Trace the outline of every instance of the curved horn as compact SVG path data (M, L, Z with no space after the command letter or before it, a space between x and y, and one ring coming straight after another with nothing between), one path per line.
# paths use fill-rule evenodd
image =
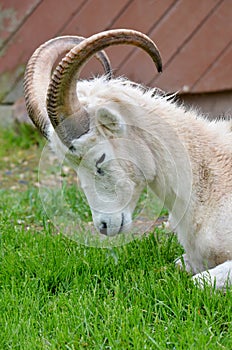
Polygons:
M81 42L85 40L85 38L77 36L62 36L50 40L40 46L31 57L27 65L24 77L24 88L26 105L29 117L30 117L35 125L47 139L48 137L48 130L50 123L47 112L46 101L47 91L51 77L51 73L55 62L62 55L66 53ZM104 52L99 52L95 57L101 62L108 77L110 80L112 72L109 59Z
M93 35L72 49L59 64L56 68L53 74L48 90L47 107L48 115L62 142L68 146L71 146L71 141L89 131L89 119L87 113L80 103L76 94L76 79L83 65L98 51L112 45L127 44L139 47L146 51L150 55L154 62L158 71L162 72L162 62L160 54L156 46L150 38L143 34L137 31L124 29L116 29L103 32Z

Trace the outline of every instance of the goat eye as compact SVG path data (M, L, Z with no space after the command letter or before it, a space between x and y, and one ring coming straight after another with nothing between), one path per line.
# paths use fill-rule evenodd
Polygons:
M102 176L104 175L104 171L100 168L97 168L97 173Z
M104 175L104 171L99 167L99 164L103 162L105 158L105 157L106 156L104 152L101 157L98 159L96 163L97 173L102 176Z

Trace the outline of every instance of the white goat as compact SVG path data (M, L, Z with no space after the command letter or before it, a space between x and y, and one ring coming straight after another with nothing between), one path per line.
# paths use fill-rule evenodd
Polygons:
M175 103L164 96L124 79L111 79L104 77L76 82L76 78L82 66L92 55L108 46L118 44L130 44L138 46L147 51L155 63L159 72L162 68L161 60L158 50L153 42L141 33L128 30L110 30L93 36L84 40L72 49L75 44L66 37L52 40L37 49L29 62L25 76L25 94L29 114L36 125L50 141L53 148L59 154L65 155L77 172L83 189L91 208L94 223L99 232L111 236L128 229L132 220L132 214L139 197L146 184L163 200L170 213L170 224L187 253L176 263L193 274L196 281L203 284L202 278L209 278L213 284L215 276L217 288L223 288L227 282L232 285L232 231L231 227L232 211L232 121L211 122ZM56 68L50 80L50 73L58 54L62 54L66 49L71 50ZM106 58L102 52L101 60L105 62Z

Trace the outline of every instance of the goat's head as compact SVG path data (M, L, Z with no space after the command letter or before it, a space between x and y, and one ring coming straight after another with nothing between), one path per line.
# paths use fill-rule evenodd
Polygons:
M99 104L86 105L81 96L77 96L78 85L83 83L77 82L77 78L83 65L95 54L97 53L110 79L110 66L106 55L101 50L111 45L128 44L140 47L150 55L155 63L158 71L162 70L161 57L154 43L144 34L130 30L113 30L104 32L81 41L78 37L65 37L55 39L39 47L29 62L25 77L25 89L28 112L35 124L50 141L58 136L65 150L66 156L77 171L81 185L91 208L94 224L99 232L112 236L127 229L132 220L132 214L140 194L145 185L146 179L146 169L142 171L138 161L147 157L146 164L153 168L152 158L141 139L136 148L136 157L134 157L135 140L131 139L129 129L118 106L116 101L103 101ZM50 74L58 55L70 50L55 69L50 81ZM52 53L52 61L45 61ZM44 78L40 79L43 71ZM52 135L52 124L54 135ZM152 173L148 169L147 173Z

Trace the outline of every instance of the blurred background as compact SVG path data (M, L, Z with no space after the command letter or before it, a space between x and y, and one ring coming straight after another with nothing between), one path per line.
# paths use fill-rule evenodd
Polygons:
M110 58L116 75L123 75L134 81L153 87L155 86L168 92L178 92L180 100L197 107L203 112L214 117L232 115L232 0L119 0L115 1L103 0L68 0L64 1L48 0L0 0L0 124L8 124L15 118L25 117L22 81L26 64L35 49L46 40L59 35L79 35L87 37L97 32L113 28L130 28L144 32L154 40L160 50L163 61L163 73L158 75L150 58L142 51L134 47L122 46L113 47L106 50ZM82 73L82 77L90 77L96 74L102 74L102 69L98 62L93 59Z

